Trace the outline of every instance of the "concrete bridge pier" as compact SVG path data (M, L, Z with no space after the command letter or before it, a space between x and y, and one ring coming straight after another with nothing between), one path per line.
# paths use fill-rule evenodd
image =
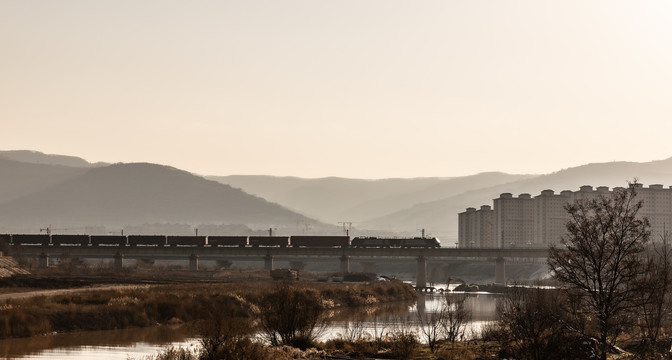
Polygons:
M264 258L264 269L267 270L273 270L274 266L273 261L273 256L269 255L266 255Z
M345 273L349 273L350 263L350 257L345 255L344 255L340 257L340 271L345 274Z
M189 271L193 272L198 271L199 267L198 262L199 258L198 255L192 253L189 258Z
M49 267L49 255L46 253L42 252L39 257L39 265L41 268L45 268Z
M505 260L503 257L502 257L498 257L495 261L495 283L498 284L506 284Z
M426 277L426 273L427 265L426 258L423 256L419 256L417 259L416 283L416 288L424 288L427 286Z
M417 304L416 302L417 311L419 315L423 316L425 315L426 305L426 297L425 293L419 292L418 295Z
M116 272L123 272L124 256L122 253L118 252L117 252L114 257L114 268Z

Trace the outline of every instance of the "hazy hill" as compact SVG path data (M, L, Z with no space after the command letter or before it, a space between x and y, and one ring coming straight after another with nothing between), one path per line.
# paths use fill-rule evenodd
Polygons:
M350 215L352 219L366 220L396 212L396 209L405 209L417 204L434 201L438 199L449 197L476 189L492 186L496 184L508 184L519 180L533 178L535 175L514 175L496 172L491 172L456 178L444 179L434 184L416 190L399 193L361 203L351 208L344 211L342 216Z
M85 168L20 162L0 156L0 203L19 198L45 189L67 180L73 179L89 170Z
M239 188L246 192L262 197L270 201L276 202L296 211L333 223L350 219L352 218L345 211L364 203L406 192L415 191L440 182L441 178L395 179L369 180L332 177L313 179L307 179L291 177L251 176L228 176L224 177L209 177L210 179Z
M7 227L17 223L26 226L44 227L49 224L66 224L70 226L100 225L115 226L149 223L213 223L258 225L262 227L301 223L317 224L312 220L292 212L280 206L230 187L171 167L142 163L132 164L117 164L105 167L92 168L78 176L64 181L41 191L1 204L0 209L0 225Z
M299 212L332 223L340 221L361 221L385 215L416 204L446 197L466 191L496 184L518 180L530 176L511 175L500 173L485 173L472 176L456 178L423 178L367 180L330 177L315 179L306 179L287 177L255 176L208 177L223 183L228 184L282 205Z
M464 211L468 207L478 208L482 205L493 205L492 200L505 192L513 193L515 197L522 193L528 193L534 196L539 195L542 190L549 189L559 192L563 190L577 191L581 185L617 187L627 185L627 181L637 177L639 182L647 186L653 184L662 184L667 187L672 185L672 158L664 160L643 163L625 162L597 163L566 169L550 174L465 192L457 195L417 205L359 224L361 227L382 229L392 231L402 231L411 232L420 227L430 229L435 235L439 235L452 244L457 238L457 214Z
M27 163L64 166L73 167L81 167L104 166L109 164L101 163L92 164L81 158L73 156L46 154L40 152L28 150L11 150L9 151L0 151L0 158L3 158L20 162Z
M642 163L618 162L592 164L566 169L546 175L513 175L502 173L484 173L466 177L365 180L340 178L304 179L292 177L250 176L209 177L212 181L171 167L149 164L118 164L106 166L91 164L80 158L25 151L1 151L0 160L0 228L16 227L38 229L50 224L123 226L150 223L182 223L245 224L256 228L279 227L316 230L328 228L332 232L337 221L353 221L353 235L364 229L418 234L417 229L423 228L450 244L457 239L457 214L469 207L492 205L492 200L505 192L515 194L528 193L535 197L544 189L576 191L582 185L621 187L634 178L646 186L657 183L672 186L672 159ZM315 218L323 220L332 226L319 223Z

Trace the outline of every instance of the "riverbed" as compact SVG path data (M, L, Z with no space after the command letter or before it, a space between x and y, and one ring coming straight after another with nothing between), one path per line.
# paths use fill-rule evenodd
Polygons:
M164 348L175 347L198 348L199 342L193 329L186 326L161 326L157 327L47 335L28 338L0 340L0 356L6 359L89 359L112 359L117 360L140 359L148 355L155 355ZM318 338L323 341L339 337L357 336L359 332L373 336L402 329L418 331L418 311L428 313L437 311L441 306L444 294L420 294L417 305L397 308L386 313L368 314L353 310L349 317L348 309L342 311L341 315L322 330ZM457 295L465 297L465 307L471 311L472 316L465 333L467 337L477 337L483 325L496 320L496 300L499 295L484 293L469 293Z

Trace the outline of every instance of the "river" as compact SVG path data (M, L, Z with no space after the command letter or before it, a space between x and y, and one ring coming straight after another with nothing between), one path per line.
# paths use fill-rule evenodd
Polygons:
M193 332L186 327L177 327L162 326L158 327L48 335L28 338L0 340L0 356L6 359L70 359L74 360L95 359L113 359L117 360L140 359L148 355L154 355L163 349L170 347L178 347L197 348L199 343ZM320 333L319 339L324 340L345 336L357 335L353 332L364 332L373 335L403 329L418 330L417 310L427 313L435 312L442 304L444 294L421 295L416 306L391 307L389 311L375 315L352 311L353 313L343 312ZM472 317L466 332L467 337L477 336L483 324L496 320L496 300L498 295L483 293L471 293L466 296L465 307L471 311Z

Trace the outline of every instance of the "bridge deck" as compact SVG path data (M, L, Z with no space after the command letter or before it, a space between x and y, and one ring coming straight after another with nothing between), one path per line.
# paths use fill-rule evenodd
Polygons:
M184 259L194 254L203 260L230 257L263 257L267 256L318 257L361 257L372 258L381 257L396 258L403 257L452 258L546 258L548 254L547 248L441 248L320 248L298 247L179 247L125 246L121 247L109 246L18 246L13 248L16 254L27 256L38 256L42 254L53 256L69 255L73 257L92 258L112 258L118 253L122 254L127 258Z

